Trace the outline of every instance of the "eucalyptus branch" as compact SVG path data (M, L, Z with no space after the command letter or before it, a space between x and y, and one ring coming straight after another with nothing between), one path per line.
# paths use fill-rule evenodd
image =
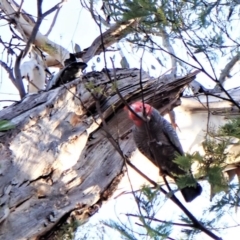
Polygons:
M229 39L234 43L235 43L238 48L240 44L240 43L236 41L236 40L231 37L227 30L226 26L221 27L219 24L218 27L221 31L222 32L224 32Z
M22 9L22 6L24 2L24 0L21 0L21 2L18 8L18 13L19 15Z
M100 18L100 16L98 16L94 13L93 0L90 0L90 4L89 2L90 6L89 8L86 3L86 7L90 13L93 19L97 25L100 24L102 24L100 23L102 22L98 23L97 18Z
M26 48L24 50L23 59L26 56L30 49L35 39L42 21L45 17L61 7L63 4L63 3L67 1L68 0L63 0L59 3L54 6L50 9L48 10L44 13L42 13L42 4L43 0L38 0L37 3L37 20L33 28L31 35L28 40L27 43Z
M8 99L4 100L0 100L0 102L15 102L16 103L20 101L16 100L11 100Z
M207 135L209 132L210 116L210 112L209 103L209 98L210 97L206 96L207 100L207 104L206 102L207 108L207 127L206 131L207 129L206 134L206 138L207 136Z
M16 58L14 69L15 77L15 81L13 82L17 88L19 92L21 99L26 95L25 89L24 88L21 74L20 69L20 65L23 54L23 51L20 51L20 53Z
M24 50L23 49L23 53L22 58L23 58L27 55L30 50L31 52L32 44L34 41L38 32L40 26L43 19L42 12L42 1L44 0L38 0L37 3L37 20L34 27L33 26L32 32L26 44L26 46Z
M0 60L0 66L1 66L5 69L8 74L9 79L12 81L16 88L17 88L16 81L13 73L13 69L9 67L6 63Z
M26 95L22 80L20 69L21 59L25 57L31 49L32 48L32 44L34 41L36 37L43 19L49 14L56 10L65 0L64 0L57 4L53 7L44 13L42 13L42 4L43 0L38 0L37 3L37 20L32 30L32 32L26 44L26 46L23 51L19 54L16 60L14 69L15 75L15 80L13 83L15 82L15 86L16 86L20 94L21 98L22 98ZM21 4L19 7L20 10L23 2L21 2Z
M217 81L217 76L211 60L210 60L209 56L206 52L205 50L201 52L203 52L203 53L206 57L213 73L216 81ZM188 46L188 50L191 54L193 56L196 58L198 64L203 68L202 64L200 62L195 56L195 54L191 52L190 48ZM198 39L202 44L204 44L202 39L194 32L193 33ZM185 31L185 33L189 36L187 37L191 38L189 34ZM182 35L181 36L182 38Z
M56 12L54 16L53 20L49 28L49 29L45 35L46 36L48 36L51 32L56 22L56 21L61 9L61 7L59 7Z
M222 84L225 80L225 78L229 76L230 74L230 72L233 67L240 59L240 52L239 52L234 56L233 57L230 61L229 61L221 72L218 82Z
M106 53L105 55L106 50L104 42L104 38L102 30L101 24L98 24L100 32L100 35L102 50L104 54L104 59L105 69L107 69L107 68ZM120 90L116 87L115 89L117 94L121 100L128 109L131 112L136 116L139 118L141 118L141 120L142 120L146 121L145 120L136 114L130 107L126 100L124 99L119 91ZM111 83L114 85L114 83L116 83L116 71L114 67L114 64L112 59L109 60L111 60L114 72L114 79L115 81L112 81L111 77L108 72L107 70L106 72L107 76ZM140 80L141 78L141 68L140 70ZM100 16L99 17L100 19Z
M97 37L93 42L91 45L82 56L82 58L84 62L88 62L93 56L99 54L103 52L103 47L102 41L104 44L104 49L105 49L118 41L133 31L132 29L134 25L138 24L138 19L131 19L133 20L124 21L117 23L109 28L109 29L102 33L102 35Z
M169 185L165 175L162 176L166 186L167 186L169 193L173 194L172 189L170 187L170 185Z
M171 52L170 58L171 56L172 70L172 74L175 75L176 75L177 69L177 62L175 57L176 55L174 50L169 40L169 36L165 28L163 26L161 29L160 27L161 36L163 40L163 46L167 49L170 54Z
M24 39L16 33L14 28L10 25L9 24L9 28L13 35L13 37L19 40L24 42Z
M140 59L140 64L139 75L140 73L139 81L141 92L141 97L143 105L145 103L144 99L143 90L142 75L142 63L143 57L145 50L145 49L144 47L142 55ZM143 108L143 113L144 117L146 117L145 108ZM144 122L146 122L145 120Z
M175 58L184 63L190 66L203 72L211 79L215 82L219 84L219 86L223 92L227 95L229 99L225 99L233 103L239 110L240 108L240 106L238 104L225 89L219 81L211 76L203 67L196 57L192 54L192 58L200 65L200 68L193 65L180 58L176 56L175 57ZM162 50L163 51L171 56L175 56L174 55L163 48L156 43L149 37L149 40L159 48L158 50ZM183 43L188 50L190 54L191 52L191 51L188 46L185 42L186 41L182 38ZM148 46L147 46L147 47L151 48ZM180 35L182 36L181 33Z
M194 96L184 96L184 98L196 98L197 96L197 100L199 96L212 96L223 100L230 101L229 98L226 98L216 94L209 92L203 92L205 93L200 93L193 97Z
M47 17L46 16L50 14L56 10L57 10L62 7L63 4L69 0L63 0L48 10L44 13L42 15L43 18ZM39 0L37 1L41 1L43 0Z

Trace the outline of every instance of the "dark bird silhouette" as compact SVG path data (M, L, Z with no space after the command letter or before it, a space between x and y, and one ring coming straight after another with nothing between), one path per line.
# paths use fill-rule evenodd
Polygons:
M87 67L87 64L83 62L72 62L60 71L55 75L53 77L48 83L46 89L47 91L54 88L58 87L79 77L82 75L82 71Z

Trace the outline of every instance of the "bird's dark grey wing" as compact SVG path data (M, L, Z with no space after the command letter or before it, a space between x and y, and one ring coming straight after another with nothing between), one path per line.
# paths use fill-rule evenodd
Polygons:
M140 152L144 155L150 160L154 160L154 156L153 156L149 146L148 140L146 135L145 132L140 129L139 129L136 127L134 127L133 132L134 141L136 145ZM146 141L142 141L143 138Z
M153 114L154 118L158 118L157 122L161 122L161 127L162 131L166 137L173 146L176 151L177 152L182 155L184 154L184 152L182 148L182 146L180 142L176 132L172 126L166 119L161 116L159 112L155 109L154 110Z

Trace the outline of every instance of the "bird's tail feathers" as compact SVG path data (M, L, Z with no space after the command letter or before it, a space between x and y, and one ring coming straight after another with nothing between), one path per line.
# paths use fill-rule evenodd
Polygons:
M200 195L202 191L202 188L200 184L198 182L195 187L193 186L183 187L185 188L181 189L181 192L186 202L190 202Z

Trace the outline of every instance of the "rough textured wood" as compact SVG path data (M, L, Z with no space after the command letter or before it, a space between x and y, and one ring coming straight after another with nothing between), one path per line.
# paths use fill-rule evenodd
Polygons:
M96 109L96 97L100 104L102 113L108 125L109 132L119 144L124 154L129 156L135 148L131 135L131 124L123 110L123 104L115 90L117 86L123 97L129 102L141 99L142 94L147 101L159 108L167 105L169 109L175 104L184 86L194 79L197 72L190 74L171 83L166 84L157 79L152 79L146 74L142 72L142 91L139 83L140 75L139 69L118 69L114 79L114 71L108 72L112 79L110 80L105 72L92 72L83 77L51 91L28 96L20 102L5 109L0 112L0 119L8 119L17 126L10 131L2 133L0 140L1 153L0 158L0 198L1 202L0 217L0 238L5 240L20 239L35 239L47 233L62 219L74 211L82 213L98 202L103 198L106 199L113 190L109 191L112 182L121 175L123 164L121 157L105 136L105 132L102 130L100 114ZM161 108L162 113L167 108Z

